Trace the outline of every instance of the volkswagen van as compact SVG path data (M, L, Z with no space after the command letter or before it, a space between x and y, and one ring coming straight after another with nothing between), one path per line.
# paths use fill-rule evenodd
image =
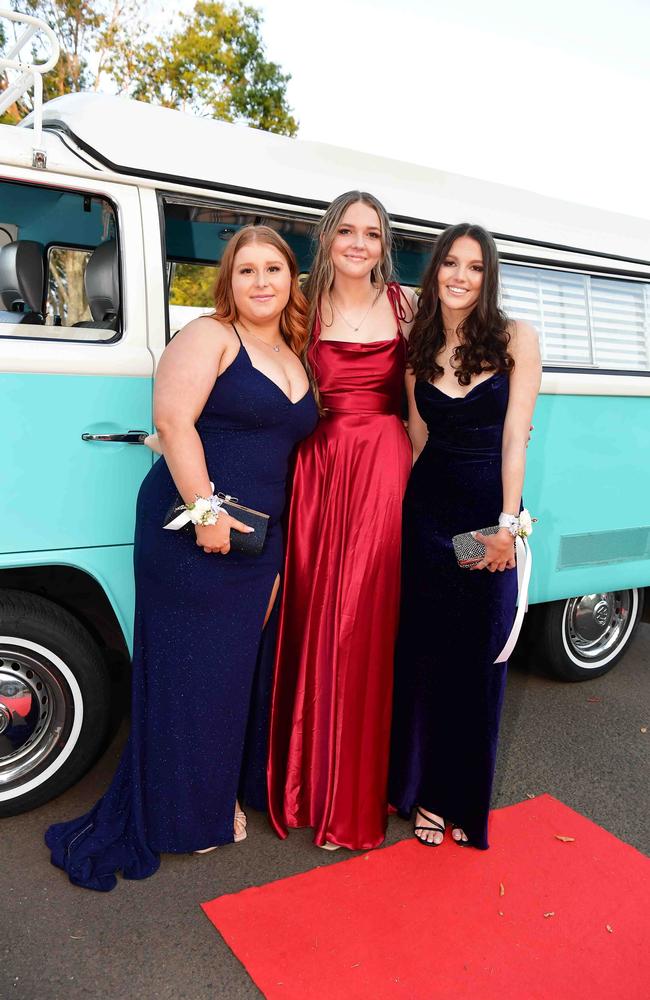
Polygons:
M66 789L86 771L105 743L109 720L123 711L114 681L129 658L134 602L132 552L136 492L154 457L142 440L152 428L152 389L156 364L167 342L189 318L211 309L211 288L227 241L240 226L260 222L278 229L293 248L305 273L310 267L314 226L330 199L357 187L376 193L391 213L397 243L396 268L401 283L417 287L438 232L462 219L481 223L495 235L501 257L503 303L509 313L532 321L540 335L545 370L530 445L525 501L539 522L532 540L534 563L526 652L555 675L568 680L590 679L612 669L630 645L650 579L650 222L406 163L295 139L99 94L73 94L44 104L41 123L34 114L16 126L0 125L0 350L2 426L0 459L0 816L35 807ZM431 610L432 642L444 608L444 594ZM183 684L183 662L177 663L179 685Z

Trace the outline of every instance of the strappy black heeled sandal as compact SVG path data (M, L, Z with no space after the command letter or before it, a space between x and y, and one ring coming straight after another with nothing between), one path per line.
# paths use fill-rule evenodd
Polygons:
M471 846L468 839L464 840L462 838L463 834L467 836L463 828L455 824L452 824L452 839L458 846L465 847ZM457 839L453 836L453 832L458 829L461 833L461 837Z
M442 839L439 844L432 840L428 841L419 836L417 832L418 830L435 833L439 832L444 835L446 827L443 821L442 825L430 817L419 807L416 808L416 821L418 815L427 821L428 825L415 825L413 830L416 840L425 846L432 847L437 847L441 845Z

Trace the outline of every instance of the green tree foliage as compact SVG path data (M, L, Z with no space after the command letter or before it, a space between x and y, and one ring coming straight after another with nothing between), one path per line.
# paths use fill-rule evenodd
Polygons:
M261 34L262 18L258 10L241 2L233 3L198 1L191 14L183 15L164 32L152 38L137 12L137 0L16 0L13 8L41 17L54 29L61 44L61 57L56 68L44 78L46 99L77 90L99 89L104 79L121 94L210 117L241 122L276 133L295 135L298 125L285 98L289 77L277 64L267 60ZM4 120L18 121L26 109L13 107ZM0 89L7 85L0 73ZM8 43L11 38L10 31L5 30Z
M98 90L112 52L128 45L129 32L137 17L135 0L47 0L14 0L13 10L42 18L54 31L60 44L60 54L57 66L43 77L44 101L70 92ZM31 108L31 97L27 97L11 107L1 121L6 122L19 121ZM21 26L5 22L4 37L0 34L0 51L5 50L23 30ZM33 48L34 59L42 59L45 51L37 41ZM4 90L8 82L6 74L0 74L0 90Z
M214 295L214 288L219 268L215 265L204 265L175 263L173 267L173 274L170 291L169 300L170 304L179 305L207 307L213 305Z

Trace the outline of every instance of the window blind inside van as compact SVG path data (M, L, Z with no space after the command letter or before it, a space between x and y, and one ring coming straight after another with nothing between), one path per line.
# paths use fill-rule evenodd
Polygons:
M650 294L645 283L504 263L501 268L502 305L509 316L528 320L535 326L540 336L543 361L553 364L628 370L649 370L650 318Z
M598 364L603 367L635 369L648 367L647 349L649 336L648 298L643 284L590 277L592 312L592 335Z

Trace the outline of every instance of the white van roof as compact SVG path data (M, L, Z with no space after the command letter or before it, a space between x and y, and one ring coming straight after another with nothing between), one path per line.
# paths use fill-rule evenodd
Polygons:
M43 106L44 127L64 131L75 144L113 172L198 186L319 209L343 191L358 188L375 193L395 219L441 226L462 221L479 222L495 234L647 261L650 242L650 221L558 200L524 190L326 144L270 134L257 129L189 115L181 112L115 96L79 93L55 99Z

